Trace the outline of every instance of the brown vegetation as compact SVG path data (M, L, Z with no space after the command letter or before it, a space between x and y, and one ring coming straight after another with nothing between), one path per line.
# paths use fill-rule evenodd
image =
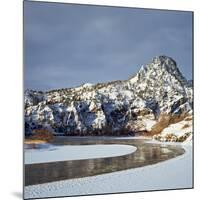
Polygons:
M158 135L153 136L153 138L159 141L172 142L182 142L186 141L186 140L191 134L191 132L187 132L189 133L186 133L181 136L176 136L175 134L171 133L170 133L165 136L161 136L160 134Z
M41 140L37 139L39 140L33 139L35 140L31 139L27 139L27 137L24 142L26 144L42 144L47 142L43 140Z
M186 133L183 135L179 137L178 138L178 142L183 142L192 134L189 132L187 133Z
M188 124L184 124L182 127L182 129L184 129L190 127L190 125Z
M49 131L44 129L41 129L37 130L33 130L33 135L28 138L32 140L37 140L49 142L54 138L54 135Z
M170 122L170 115L165 114L161 114L159 118L157 123L153 126L149 134L152 135L160 134L164 128L167 128L165 127L169 126Z
M187 114L185 113L180 114L182 115L172 114L174 115L170 114L161 114L159 117L158 121L152 128L152 129L149 134L152 135L160 134L163 130L164 129L170 125L171 124L177 123L181 121L186 117L187 117Z
M172 133L168 134L166 137L166 141L168 141L171 142L169 141L173 142L177 142L178 139L177 136Z
M169 120L170 124L172 124L177 123L181 121L185 118L186 118L188 114L184 113L180 114L181 115L177 114L170 115L170 122Z

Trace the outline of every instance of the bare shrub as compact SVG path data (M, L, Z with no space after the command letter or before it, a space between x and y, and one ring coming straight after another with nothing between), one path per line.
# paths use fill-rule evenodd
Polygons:
M187 117L187 114L185 113L181 113L183 114L172 114L170 117L170 119L169 123L172 124L177 123L181 121L186 117Z
M150 132L150 135L153 135L160 134L164 128L166 128L170 123L170 115L165 114L161 114L159 118L157 123L154 125L153 126Z
M157 123L153 126L151 132L150 130L150 135L154 135L159 134L163 131L163 129L167 127L171 124L177 123L183 120L187 117L188 117L188 114L187 113L177 114L164 114L164 113L160 115Z
M190 125L188 124L184 124L182 127L182 129L184 129L190 127Z
M52 140L54 137L53 133L50 132L50 131L43 129L35 129L37 130L33 130L33 135L29 138L35 140L39 140L48 141L48 142Z

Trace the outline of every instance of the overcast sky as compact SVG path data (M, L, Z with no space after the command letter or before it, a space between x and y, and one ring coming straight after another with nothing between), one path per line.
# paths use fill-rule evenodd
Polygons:
M171 57L176 60L183 75L188 79L192 79L192 12L164 11L127 8L106 7L66 4L31 2L25 1L24 8L24 55L25 89L48 90L58 88L74 87L86 82L93 83L115 80L122 80L127 79L139 70L142 65L151 61L151 59L157 55L166 55Z

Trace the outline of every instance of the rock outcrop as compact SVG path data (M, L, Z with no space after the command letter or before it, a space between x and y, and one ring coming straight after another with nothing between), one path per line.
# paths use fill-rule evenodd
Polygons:
M163 130L172 124L181 122L187 117L192 116L193 102L192 86L191 81L186 80L179 70L175 61L169 57L165 56L154 57L152 62L142 67L136 75L124 81L116 81L105 83L91 84L87 83L78 87L72 88L54 90L45 92L28 90L25 91L25 134L31 134L34 129L47 129L51 131L55 134L74 135L123 135L138 134L157 135L161 134ZM163 120L163 115L166 118Z

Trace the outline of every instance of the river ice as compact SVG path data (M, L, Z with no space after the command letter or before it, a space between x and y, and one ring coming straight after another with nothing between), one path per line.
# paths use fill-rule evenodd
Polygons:
M100 158L113 157L120 156L132 153L136 150L136 147L130 145L106 144L104 145L62 145L58 146L54 145L50 145L50 147L42 149L29 149L25 151L25 164L41 163L52 162L61 161L74 160L78 160L96 158Z

